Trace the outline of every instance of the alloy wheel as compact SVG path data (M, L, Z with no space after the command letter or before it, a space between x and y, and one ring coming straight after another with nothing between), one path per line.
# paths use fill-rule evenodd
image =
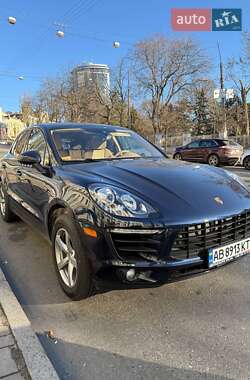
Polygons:
M178 154L175 154L174 159L177 160L182 160L182 157L180 153L176 153Z
M208 164L212 166L217 166L219 162L218 157L215 155L211 155L208 160Z
M2 215L5 216L6 210L6 206L4 193L2 187L0 187L0 210Z
M63 281L67 286L71 288L75 286L77 279L78 272L76 256L75 251L73 248L71 238L69 232L65 228L61 228L56 232L55 245L55 252L57 267L61 277Z
M246 158L244 162L244 167L248 170L250 170L250 158Z

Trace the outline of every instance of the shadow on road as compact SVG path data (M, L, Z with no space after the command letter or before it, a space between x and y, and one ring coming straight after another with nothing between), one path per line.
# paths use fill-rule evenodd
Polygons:
M45 347L53 364L59 369L58 373L61 380L79 380L84 373L84 380L100 379L117 380L153 380L184 380L188 379L193 380L233 380L233 378L196 371L192 369L177 368L142 360L135 358L130 358L100 349L93 348L74 344L60 340L55 343L48 344L48 337L44 334L40 334L39 338L41 342ZM73 352L78 358L74 357L74 367L70 372L69 363L64 363L64 352ZM57 359L54 361L55 355ZM209 368L209 360L208 365Z

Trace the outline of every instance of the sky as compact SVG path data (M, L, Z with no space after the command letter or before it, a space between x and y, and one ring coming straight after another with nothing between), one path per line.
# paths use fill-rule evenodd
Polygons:
M56 76L71 69L78 64L85 62L106 63L112 68L117 65L121 58L125 56L137 41L160 33L171 38L178 38L190 36L199 42L211 58L214 65L212 74L213 79L218 76L218 63L217 40L220 44L224 61L233 56L240 54L242 36L241 32L173 32L171 25L171 8L242 8L243 22L243 30L250 30L250 0L244 0L190 0L64 0L0 0L0 107L7 111L18 111L21 96L34 94L38 89L43 78ZM56 35L56 29L63 29L66 37L59 39ZM14 16L18 22L14 25L10 25L7 21L9 16ZM120 49L113 49L113 41L120 41ZM18 76L23 76L25 80L18 80ZM56 23L64 25L58 27Z

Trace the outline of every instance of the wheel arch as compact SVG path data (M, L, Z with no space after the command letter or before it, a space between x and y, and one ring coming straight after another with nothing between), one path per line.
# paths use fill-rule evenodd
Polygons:
M49 237L50 238L51 238L53 226L53 223L57 216L61 214L72 213L73 215L73 210L71 210L67 204L59 200L55 202L54 202L49 209L47 216L46 223L47 230Z

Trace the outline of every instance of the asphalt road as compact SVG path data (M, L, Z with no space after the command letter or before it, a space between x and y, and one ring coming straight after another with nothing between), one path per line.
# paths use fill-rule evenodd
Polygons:
M3 269L42 343L62 379L79 380L105 379L109 380L166 379L204 379L213 380L236 379L250 379L250 255L228 265L204 275L164 286L160 288L122 291L110 291L79 302L72 302L64 296L58 285L53 267L49 244L28 226L21 222L8 225L0 221L0 259ZM236 167L234 171L245 177L250 185L250 173ZM47 330L52 330L57 339L57 343L46 336Z

